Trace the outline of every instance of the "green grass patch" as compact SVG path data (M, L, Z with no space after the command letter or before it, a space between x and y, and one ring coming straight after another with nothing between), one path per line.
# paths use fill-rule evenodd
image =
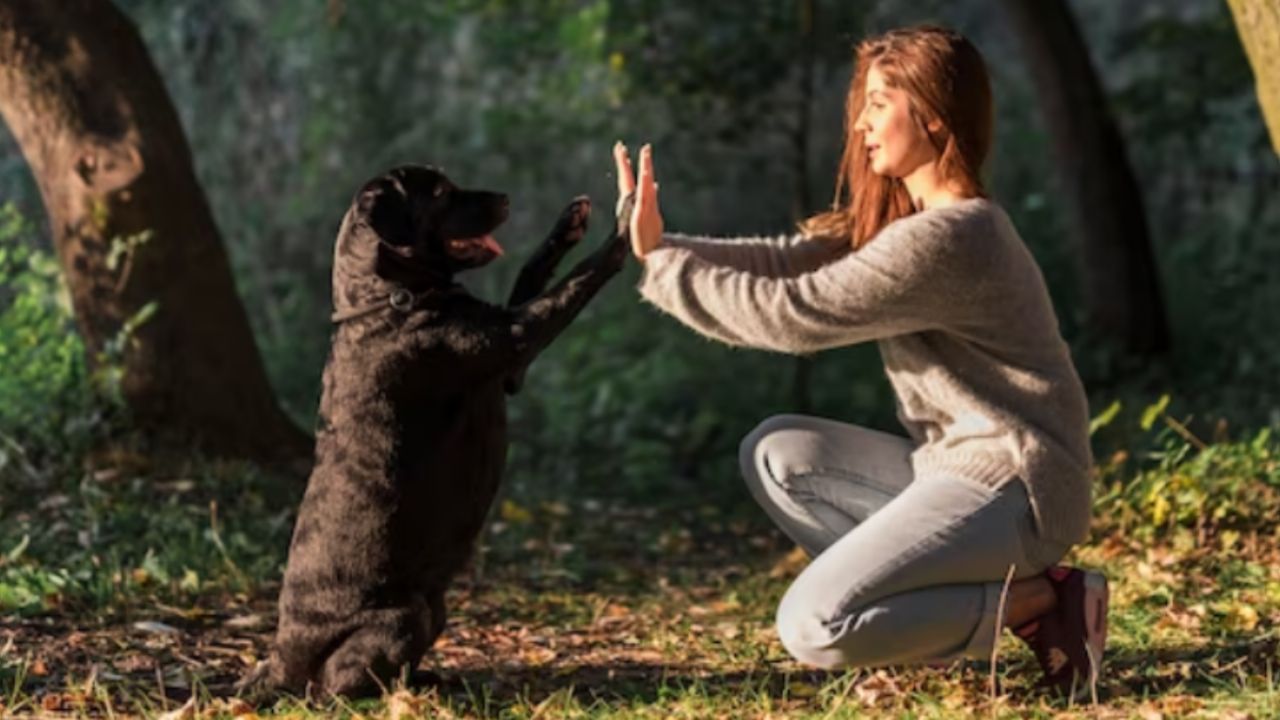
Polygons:
M473 568L452 591L450 628L426 663L444 682L430 689L392 688L380 699L347 704L283 700L252 709L230 700L230 683L266 653L274 620L274 602L299 488L295 480L265 476L248 465L208 463L161 469L125 452L64 465L59 485L37 489L22 475L6 476L0 520L0 696L5 712L96 715L171 712L190 700L192 717L232 717L252 710L266 717L719 717L856 718L1047 717L1272 717L1280 713L1276 624L1280 619L1280 558L1275 501L1277 441L1262 431L1240 441L1198 446L1176 435L1156 435L1152 454L1112 457L1100 465L1094 540L1074 550L1069 561L1102 568L1114 580L1112 635L1100 706L1071 707L1034 692L1035 662L1007 635L991 689L988 663L961 662L947 669L896 668L829 673L798 667L782 650L772 626L773 608L803 561L743 495L714 490L656 499L643 505L601 493L554 500L513 491L495 511Z

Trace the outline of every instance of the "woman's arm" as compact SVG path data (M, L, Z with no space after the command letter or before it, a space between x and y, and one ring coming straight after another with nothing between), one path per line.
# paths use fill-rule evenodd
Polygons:
M944 326L963 315L981 275L965 258L965 245L931 222L889 227L863 249L794 277L769 277L709 262L690 249L673 245L661 245L648 253L639 288L645 299L700 333L729 344L799 354Z
M849 249L847 244L823 238L811 238L798 233L768 237L719 238L675 233L663 233L661 246L683 247L709 263L729 267L753 274L769 277L792 277L815 270L819 267L838 258Z

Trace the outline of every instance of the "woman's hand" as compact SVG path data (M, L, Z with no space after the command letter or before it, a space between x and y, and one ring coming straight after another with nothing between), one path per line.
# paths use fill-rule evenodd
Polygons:
M657 192L658 187L654 177L651 147L646 144L640 150L640 171L638 188L626 147L618 141L613 148L617 168L619 203L629 194L636 192L635 205L629 228L633 253L642 261L650 251L661 244L663 222L658 205Z

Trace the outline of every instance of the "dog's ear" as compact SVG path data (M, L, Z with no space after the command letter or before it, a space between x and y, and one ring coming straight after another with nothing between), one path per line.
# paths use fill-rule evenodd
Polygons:
M414 227L409 200L403 187L396 179L386 176L368 182L361 190L357 198L357 207L360 214L381 240L393 246L410 246L414 240Z

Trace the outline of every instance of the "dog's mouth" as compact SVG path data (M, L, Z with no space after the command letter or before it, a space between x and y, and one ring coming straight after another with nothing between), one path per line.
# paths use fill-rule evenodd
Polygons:
M491 258L504 255L504 251L491 232L483 235L472 237L447 239L445 244L447 252L452 256L459 259L474 259L486 256Z

